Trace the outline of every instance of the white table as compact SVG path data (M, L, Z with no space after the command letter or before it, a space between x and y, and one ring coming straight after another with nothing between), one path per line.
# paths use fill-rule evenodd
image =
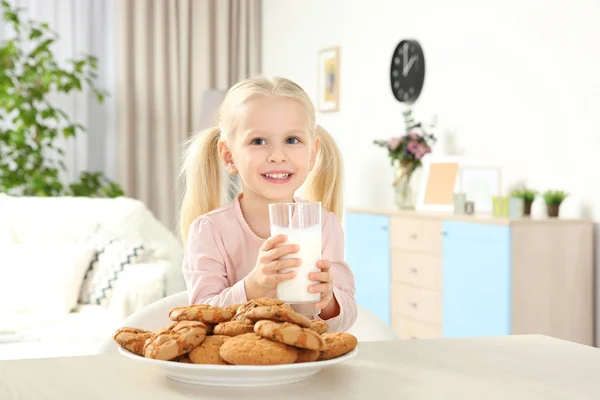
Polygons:
M119 355L74 357L31 360L0 361L0 399L62 399L116 399L236 399L352 399L371 400L394 399L475 399L479 400L552 399L600 399L600 349L537 335L494 338L456 339L380 342L367 342L359 344L359 355L346 363L325 370L308 380L291 385L252 389L204 387L181 384L165 378L153 368L140 365Z

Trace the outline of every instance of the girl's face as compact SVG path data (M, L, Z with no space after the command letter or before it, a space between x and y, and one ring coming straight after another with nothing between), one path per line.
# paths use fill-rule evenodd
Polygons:
M269 202L291 202L295 192L305 181L314 164L319 144L314 137L314 127L309 127L306 111L301 104L292 99L277 97L261 97L248 102L238 110L234 135L229 137L228 144L223 143L219 145L220 154L227 168L230 173L239 173L242 183L243 192L247 195L251 193Z

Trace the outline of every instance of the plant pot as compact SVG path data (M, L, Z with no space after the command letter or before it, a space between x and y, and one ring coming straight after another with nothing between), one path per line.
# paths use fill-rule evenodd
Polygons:
M547 204L547 213L548 217L557 217L559 216L559 212L560 204Z
M526 216L530 216L531 214L532 204L533 202L528 201L524 201L523 206L523 215Z

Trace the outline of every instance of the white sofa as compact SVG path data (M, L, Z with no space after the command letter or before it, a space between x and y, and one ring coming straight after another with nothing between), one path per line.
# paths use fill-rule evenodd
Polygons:
M184 251L178 239L154 217L142 202L125 197L113 199L66 197L14 197L0 194L0 359L55 357L96 353L100 344L130 315L157 300L186 289L180 267ZM111 286L96 292L84 292L84 282L91 282L90 265L97 265L105 256L96 247L101 235L104 239L104 246L122 244L121 254L126 255L118 270L103 278ZM134 248L136 252L132 258L127 252Z

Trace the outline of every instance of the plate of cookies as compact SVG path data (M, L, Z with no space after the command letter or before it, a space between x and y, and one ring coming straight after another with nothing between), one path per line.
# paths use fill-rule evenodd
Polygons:
M115 332L113 337L122 355L137 362L153 365L161 369L168 378L181 382L200 385L240 387L281 385L302 381L326 368L346 361L356 356L358 341L353 335L343 332L328 333L327 321L312 320L294 311L290 305L274 298L262 298L222 308L205 304L177 307L170 310L169 315L170 324L154 331L150 331L134 327L122 327Z

